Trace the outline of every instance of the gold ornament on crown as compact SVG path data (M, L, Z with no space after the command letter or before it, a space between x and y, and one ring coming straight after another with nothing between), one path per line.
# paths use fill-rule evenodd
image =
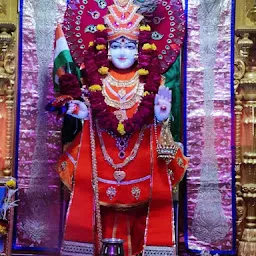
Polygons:
M137 12L140 7L133 4L131 0L114 0L114 4L107 7L110 13L104 16L104 22L107 26L107 30L108 36L109 41L115 40L121 37L125 37L131 40L138 40L140 22L145 18Z
M125 7L127 5L132 3L132 0L114 0L114 4L118 6Z

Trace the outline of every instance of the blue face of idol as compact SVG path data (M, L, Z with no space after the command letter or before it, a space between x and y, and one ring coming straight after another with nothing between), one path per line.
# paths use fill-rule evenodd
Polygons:
M109 49L113 65L118 68L121 69L127 69L131 67L134 63L136 59L135 57L138 53L137 45L136 41L133 41L124 37L119 38L110 42L110 49Z

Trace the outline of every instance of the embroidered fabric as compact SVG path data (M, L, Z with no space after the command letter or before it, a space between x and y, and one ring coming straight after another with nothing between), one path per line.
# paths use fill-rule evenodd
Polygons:
M20 154L18 175L19 179L19 186L21 189L20 197L22 202L19 206L20 210L18 214L17 231L17 240L20 245L30 247L36 246L47 247L58 247L58 234L59 230L58 223L58 215L49 215L53 210L53 206L55 214L58 212L59 202L54 189L58 189L54 182L55 177L52 166L50 148L57 148L53 138L49 143L49 134L55 134L54 129L49 131L49 121L48 117L45 113L45 107L49 93L49 63L51 63L53 47L55 24L57 20L61 21L61 16L65 10L61 10L65 5L64 0L58 1L47 0L43 1L25 0L23 6L23 15L24 13L22 36L23 34L22 63L22 81L21 96L22 100L21 115L21 124L20 131L22 135L26 130L30 131L27 139L20 135L19 142L19 154ZM26 118L22 115L25 111L32 112L32 116ZM34 139L28 140L29 136ZM23 148L26 143L27 149ZM25 152L28 154L21 154ZM29 171L25 169L28 167ZM30 122L29 126L26 125Z
M62 247L61 251L61 255L71 256L72 255L92 256L94 255L94 245L92 244L87 243L83 243L68 241L64 241Z
M175 256L176 254L176 252L175 247L166 247L160 246L162 247L158 246L146 246L144 250L144 254L142 255L147 256Z
M222 207L221 195L219 189L217 158L215 146L216 132L215 134L214 124L215 120L214 115L215 76L214 69L216 58L218 35L218 31L222 4L224 0L214 0L210 1L206 0L202 0L198 9L198 21L200 25L200 42L201 62L204 69L203 74L204 104L205 118L203 131L204 143L204 148L201 162L202 166L200 181L200 185L198 197L198 202L196 206L192 226L193 235L202 241L210 243L222 240L225 237L229 230L229 226Z

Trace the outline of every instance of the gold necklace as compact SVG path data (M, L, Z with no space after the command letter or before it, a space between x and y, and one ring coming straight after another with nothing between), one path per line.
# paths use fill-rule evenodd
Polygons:
M130 99L128 99L124 96L126 95L130 96L130 93L126 94L126 92L122 91L122 88L117 94L111 87L111 86L108 81L104 79L102 82L103 85L102 89L102 93L105 98L105 103L110 106L117 109L122 109L124 110L132 108L135 104L140 102L144 93L144 85L143 83L139 83L135 86L134 90L131 91L132 92L134 91L134 93ZM106 90L107 87L113 94L119 98L118 100L112 99L109 95Z
M139 76L137 72L136 72L132 78L128 80L118 80L115 78L110 74L108 74L106 78L103 80L105 80L110 84L113 86L118 87L131 87L135 85L138 85L139 83Z
M144 133L146 126L143 127L140 132L136 142L132 150L131 151L130 155L125 158L123 162L119 163L114 163L114 161L110 156L107 151L103 138L102 133L99 128L97 124L96 127L101 148L104 158L112 168L116 170L117 169L123 168L129 164L132 160L134 160L137 155L139 148L144 136Z
M114 163L114 162L113 158L111 158L107 151L103 138L102 134L96 122L96 129L97 131L100 144L104 159L108 162L108 163L114 170L113 176L119 184L122 180L124 180L126 176L126 172L121 169L125 167L130 163L130 162L136 158L138 151L144 136L144 133L146 126L143 127L140 132L137 140L129 156L125 158L123 162L119 163Z

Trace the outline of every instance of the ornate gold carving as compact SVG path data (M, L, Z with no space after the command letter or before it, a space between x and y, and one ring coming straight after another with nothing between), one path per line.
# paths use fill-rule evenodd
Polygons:
M249 40L249 33L245 33L243 34L241 39L238 39L237 43L240 50L240 56L245 59L246 58L248 58L249 52L250 49L253 44L253 42L250 38Z
M256 164L256 153L252 152L245 152L243 155L243 163L248 164Z
M244 62L240 59L237 59L235 62L235 72L234 76L236 80L239 80L244 76L245 72L245 66Z
M246 184L242 186L242 190L243 194L244 197L248 197L249 198L255 196L252 194L256 194L256 184ZM256 219L256 215L254 218Z
M17 49L15 40L16 34L16 27L18 20L18 14L17 10L18 4L18 0L0 0L0 185L4 186L4 184L11 176L13 172L14 131L15 127L14 122L14 114L15 88L16 58L15 54ZM8 235L3 239L4 243L4 251L0 254L3 256L12 255L12 244L13 222L14 211L12 207L9 212L8 217L8 222L9 226Z
M7 3L6 2L8 1L4 0L0 0L0 17L3 18L7 15Z
M235 72L235 105L236 127L236 187L237 219L237 233L238 255L241 256L247 256L254 255L256 251L256 219L255 215L256 211L256 134L255 136L256 121L256 56L255 52L256 48L256 33L249 33L245 28L245 31L238 31L240 36L236 41Z
M250 11L252 11L255 4L255 0L236 0L236 29L244 29L242 30L249 29L254 29L255 24L252 17L254 16L253 12Z
M247 14L247 16L250 20L251 22L256 23L256 2L255 2L252 8L250 8Z
M15 54L14 47L15 43L13 34L16 29L14 24L4 22L6 23L0 23L0 97L1 101L0 103L3 108L4 105L4 109L0 108L4 111L5 119L5 124L1 124L2 127L4 127L5 134L1 140L4 141L2 148L4 145L3 151L6 153L4 154L5 160L4 167L2 171L4 176L11 176L12 172L12 167L13 147L12 149L13 141L13 131L14 127L13 120L14 95L15 73Z

